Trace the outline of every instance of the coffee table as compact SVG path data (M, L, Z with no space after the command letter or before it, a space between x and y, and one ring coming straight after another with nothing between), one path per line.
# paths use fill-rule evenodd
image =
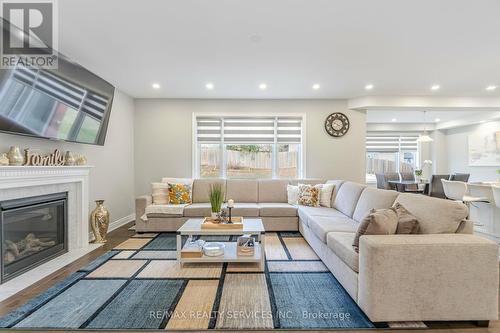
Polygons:
M201 229L203 218L194 218L186 221L177 231L177 259L181 265L184 263L196 263L219 262L238 262L247 263L252 262L259 263L260 268L264 271L265 263L265 253L264 249L265 243L265 230L261 218L245 218L243 221L243 229ZM181 258L182 236L198 236L209 235L213 236L241 235L245 234L258 235L255 244L254 256L247 256L237 255L237 242L221 242L225 244L224 255L215 257L208 256L204 255L199 258Z

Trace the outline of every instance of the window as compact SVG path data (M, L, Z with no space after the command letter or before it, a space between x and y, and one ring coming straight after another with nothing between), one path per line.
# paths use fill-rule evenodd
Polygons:
M375 174L380 173L396 172L413 173L418 164L418 142L417 144L418 135L409 134L401 135L396 135L388 133L367 133L366 146L366 182L376 182Z
M302 116L246 117L237 117L197 116L195 122L196 129L195 134L195 173L198 178L247 178L251 179L260 178L302 178L303 167L302 160Z

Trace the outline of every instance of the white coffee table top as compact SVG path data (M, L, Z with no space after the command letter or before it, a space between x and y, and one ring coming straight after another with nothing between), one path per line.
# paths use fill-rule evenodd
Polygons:
M258 234L266 232L260 218L244 218L243 223L243 229L201 229L202 218L194 218L188 220L176 231L182 235L231 235L254 234Z

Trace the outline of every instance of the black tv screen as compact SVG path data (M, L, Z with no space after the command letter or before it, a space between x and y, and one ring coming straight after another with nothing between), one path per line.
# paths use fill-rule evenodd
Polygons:
M45 69L19 65L12 69L0 69L0 132L89 144L104 145L114 92L114 86L77 64L72 62L63 56L58 56L58 69Z

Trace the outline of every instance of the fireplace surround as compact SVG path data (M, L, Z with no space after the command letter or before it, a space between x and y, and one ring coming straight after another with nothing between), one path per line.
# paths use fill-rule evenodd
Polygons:
M0 202L0 245L2 256L0 260L0 284L5 282L66 252L67 252L67 192L31 197L14 199Z
M5 280L0 286L0 301L9 297L76 260L82 256L101 246L100 244L89 244L89 201L89 179L92 166L83 166L0 166L0 202L4 202L17 199L66 193L67 198L66 209L67 218L65 227L66 245L66 252L54 257L46 262L10 279Z

